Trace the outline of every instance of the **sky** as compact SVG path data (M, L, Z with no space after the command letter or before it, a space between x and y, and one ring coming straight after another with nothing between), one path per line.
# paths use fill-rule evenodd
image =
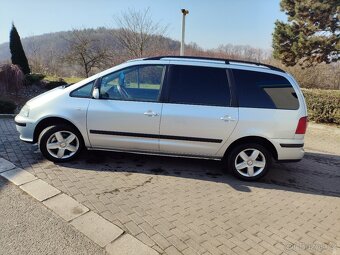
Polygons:
M194 42L205 49L217 47L222 44L234 44L245 45L270 50L275 19L286 20L285 14L280 11L279 0L1 0L0 11L0 43L8 42L11 25L13 21L22 38L46 33L70 30L74 28L92 28L101 27L116 28L115 18L128 9L143 10L149 8L152 19L156 22L168 27L166 35L173 39L180 40L181 32L182 8L188 9L189 13L186 17L186 32L185 39L186 43Z

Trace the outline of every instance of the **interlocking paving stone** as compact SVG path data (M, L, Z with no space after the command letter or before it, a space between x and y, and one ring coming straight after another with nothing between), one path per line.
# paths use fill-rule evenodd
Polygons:
M12 163L9 161L2 158L0 158L0 173L16 168L16 166Z
M0 156L12 162L69 195L112 223L118 226L129 234L135 233L137 239L164 255L174 252L173 246L182 254L236 254L236 251L251 254L270 254L274 252L285 254L286 247L292 243L297 245L292 254L321 254L315 250L303 250L301 243L308 247L320 242L325 243L340 243L340 195L339 174L340 156L329 157L307 152L302 162L291 164L274 164L268 175L261 182L253 183L239 181L227 174L222 174L221 167L218 162L198 160L147 156L89 151L75 161L61 164L54 164L44 159L40 153L35 154L31 145L19 141L13 120L0 120ZM331 248L320 253L333 254ZM165 237L167 242L162 242L160 236Z
M52 210L60 216L67 221L74 219L90 210L72 198L67 195L62 193L43 202L46 206Z
M123 236L106 246L106 251L111 255L158 255L159 253L149 247L137 239L132 236L128 234L124 234Z
M72 225L95 242L102 247L104 247L108 244L116 239L123 234L123 230L122 230L110 222L106 220L94 212L91 211L73 220L70 225Z
M20 186L20 188L35 198L39 201L42 201L52 197L60 193L61 191L57 189L45 182L39 179L33 181Z
M15 168L17 169L6 171L7 172L2 172L0 175L17 185L21 185L32 181L37 179L35 176L24 170L20 168Z

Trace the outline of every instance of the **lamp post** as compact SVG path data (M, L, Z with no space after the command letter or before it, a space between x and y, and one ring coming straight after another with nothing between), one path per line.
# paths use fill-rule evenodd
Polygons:
M189 12L189 11L185 9L181 9L182 15L183 13L182 18L182 35L181 42L180 55L182 56L184 55L185 39L185 17Z

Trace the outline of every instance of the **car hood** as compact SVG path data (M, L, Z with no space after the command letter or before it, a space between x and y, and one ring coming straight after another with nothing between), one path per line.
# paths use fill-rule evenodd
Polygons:
M61 86L56 88L55 88L39 95L29 100L26 104L31 107L36 107L44 104L51 101L62 94L66 93L65 92L65 86Z

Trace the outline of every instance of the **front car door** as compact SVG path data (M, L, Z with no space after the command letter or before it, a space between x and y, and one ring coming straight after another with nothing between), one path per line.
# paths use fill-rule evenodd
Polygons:
M216 67L206 66L184 65L178 62L173 61L169 68L167 87L167 93L163 107L160 130L160 151L163 153L198 156L213 157L218 151L229 137L237 124L238 118L238 108L230 106L231 99L226 68L217 64Z
M161 88L163 83L166 67L165 65L139 65L137 66L131 66L101 77L99 83L100 98L91 100L88 108L87 121L87 126L89 138L92 147L97 148L122 150L137 151L148 151L159 152L159 128L162 105L159 101Z

